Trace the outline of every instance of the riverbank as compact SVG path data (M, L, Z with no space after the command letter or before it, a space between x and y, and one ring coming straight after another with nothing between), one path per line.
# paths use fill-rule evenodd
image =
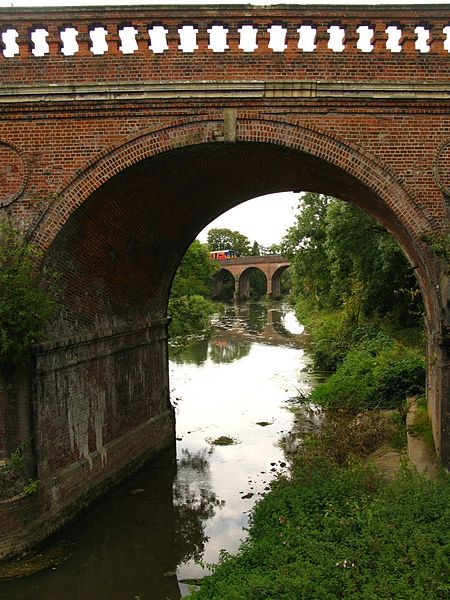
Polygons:
M329 409L322 431L307 436L293 454L289 473L279 477L265 497L255 506L250 519L249 537L234 556L224 552L214 572L190 598L198 600L309 599L416 598L439 599L448 597L450 590L450 530L450 477L439 474L430 444L426 408L418 401L405 402L409 392L419 393L423 390L424 370L419 331L396 332L397 337L370 324L351 326L335 314L323 316L312 317L311 345L317 367L333 365L335 372L326 382L314 388L311 398ZM408 458L409 452L417 464L417 470Z
M364 417L363 428L358 430L351 421L327 424L321 434L309 436L294 460L289 474L279 478L265 498L258 503L252 513L248 539L234 557L224 553L214 572L190 598L198 600L248 600L256 598L267 598L284 600L321 598L330 600L340 598L359 600L363 598L380 599L393 598L397 600L415 598L440 599L447 598L450 591L450 558L448 552L450 545L450 477L443 475L431 480L421 475L404 459L398 473L387 476L372 461L349 452L349 448L369 448L377 440L382 445L385 417L375 418L373 413Z

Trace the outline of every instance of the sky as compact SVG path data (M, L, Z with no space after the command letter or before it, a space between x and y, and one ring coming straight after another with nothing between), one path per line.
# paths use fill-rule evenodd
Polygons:
M202 242L206 242L208 230L212 228L226 228L245 234L252 244L255 240L261 245L266 247L280 242L288 227L294 224L295 217L300 192L283 192L285 193L271 194L258 197L243 203L225 213L209 224L197 237Z
M242 204L221 216L210 224L198 236L201 241L206 241L207 231L214 227L222 227L237 230L247 236L252 243L256 240L260 245L269 246L280 241L288 227L293 226L299 193L287 192L286 193L260 197ZM196 5L207 4L211 5L244 4L264 5L271 4L311 5L315 4L346 5L354 4L381 5L399 5L406 6L416 4L428 5L433 4L446 4L438 0L414 0L407 2L388 2L384 0L368 0L364 1L350 0L294 0L281 2L260 0L208 0L201 2L193 0L64 0L0 0L0 7L45 6L57 7L62 6L138 5L165 4L185 4Z

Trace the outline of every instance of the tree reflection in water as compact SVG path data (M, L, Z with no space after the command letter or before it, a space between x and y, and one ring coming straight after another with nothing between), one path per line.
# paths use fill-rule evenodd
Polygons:
M250 352L251 346L251 342L241 341L237 341L234 336L221 335L213 338L209 344L209 356L212 362L217 363L229 363L247 356Z
M205 533L206 521L212 518L218 509L224 506L225 502L219 499L211 489L210 472L210 466L208 456L215 450L211 448L192 452L187 449L182 449L180 458L178 462L178 472L174 484L173 496L174 514L174 537L175 555L178 565L191 561L200 562L203 556L205 545L209 538Z
M188 344L186 340L178 341L178 345L172 341L170 348L170 359L177 364L194 364L200 366L207 360L208 354L208 338L206 335L204 338L193 341Z

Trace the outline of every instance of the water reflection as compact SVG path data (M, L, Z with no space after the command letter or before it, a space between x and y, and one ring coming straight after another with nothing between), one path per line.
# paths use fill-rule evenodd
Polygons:
M231 333L213 337L213 338L209 343L209 356L214 363L229 363L241 359L249 354L251 346L251 343L243 340L236 340Z
M172 504L173 483L176 473L174 449L164 454L133 478L94 505L74 523L58 534L53 541L68 540L74 545L74 552L67 561L53 570L47 570L17 581L0 582L0 599L5 600L130 600L139 595L144 599L151 598L175 600L181 597L175 572L178 560L174 544L174 512Z
M174 544L178 566L189 561L200 562L203 556L205 545L209 539L205 532L205 522L213 517L218 509L223 507L224 501L219 499L216 494L211 488L209 456L213 453L213 449L202 449L196 452L192 452L183 447L178 463L178 472L174 487L175 542Z
M308 368L308 359L302 348L303 339L293 331L291 311L284 304L262 304L228 309L216 319L216 332L208 339L194 341L170 362L173 403L177 405L177 460L173 451L166 452L131 479L92 506L87 513L55 537L55 541L68 540L74 547L73 555L54 570L48 570L21 580L0 582L0 600L132 600L138 595L144 600L174 600L187 593L187 587L178 580L201 576L208 572L199 562L212 563L217 562L221 548L234 553L245 536L249 509L267 490L271 481L286 461L285 450L292 449L307 427L314 427L316 416L313 407L295 405L295 399L308 393L313 383ZM213 446L207 441L225 434L241 442L232 446Z
M293 456L301 445L303 439L306 434L316 431L323 418L321 411L315 406L309 403L305 402L298 403L294 400L287 403L287 409L293 414L293 421L291 429L280 437L279 443L287 459Z
M187 347L183 345L179 345L171 347L171 358L174 363L183 364L191 364L200 366L208 359L208 339L193 339Z
M314 419L307 406L296 406L297 412L293 412L293 405L298 397L308 394L313 382L308 367L308 359L303 350L302 328L293 319L293 313L286 305L261 303L228 308L215 319L216 332L202 343L207 347L206 358L196 365L189 359L184 363L178 354L171 363L171 382L173 397L177 399L177 424L178 454L181 465L186 452L207 460L207 482L202 472L195 474L203 490L212 490L220 497L213 514L203 522L203 553L200 560L205 564L217 562L221 548L234 553L245 536L249 509L269 488L271 481L285 464L285 448L293 447L307 423L313 425ZM200 577L209 572L199 564L198 555L178 566L179 580ZM238 445L210 448L207 440L226 435L240 441ZM202 496L199 492L196 501L201 504ZM189 493L196 488L191 485Z
M285 345L293 345L299 347L302 342L299 336L303 333L303 327L299 325L292 310L282 303L265 303L261 302L227 307L224 313L217 316L215 320L215 326L220 331L227 331L235 339L245 339L253 341L263 341L270 344Z

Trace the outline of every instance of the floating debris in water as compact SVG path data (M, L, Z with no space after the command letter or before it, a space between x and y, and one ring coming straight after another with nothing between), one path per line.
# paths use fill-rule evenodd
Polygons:
M236 439L230 436L221 436L217 438L207 438L206 441L210 444L217 446L221 446L234 445L239 443L240 442Z

